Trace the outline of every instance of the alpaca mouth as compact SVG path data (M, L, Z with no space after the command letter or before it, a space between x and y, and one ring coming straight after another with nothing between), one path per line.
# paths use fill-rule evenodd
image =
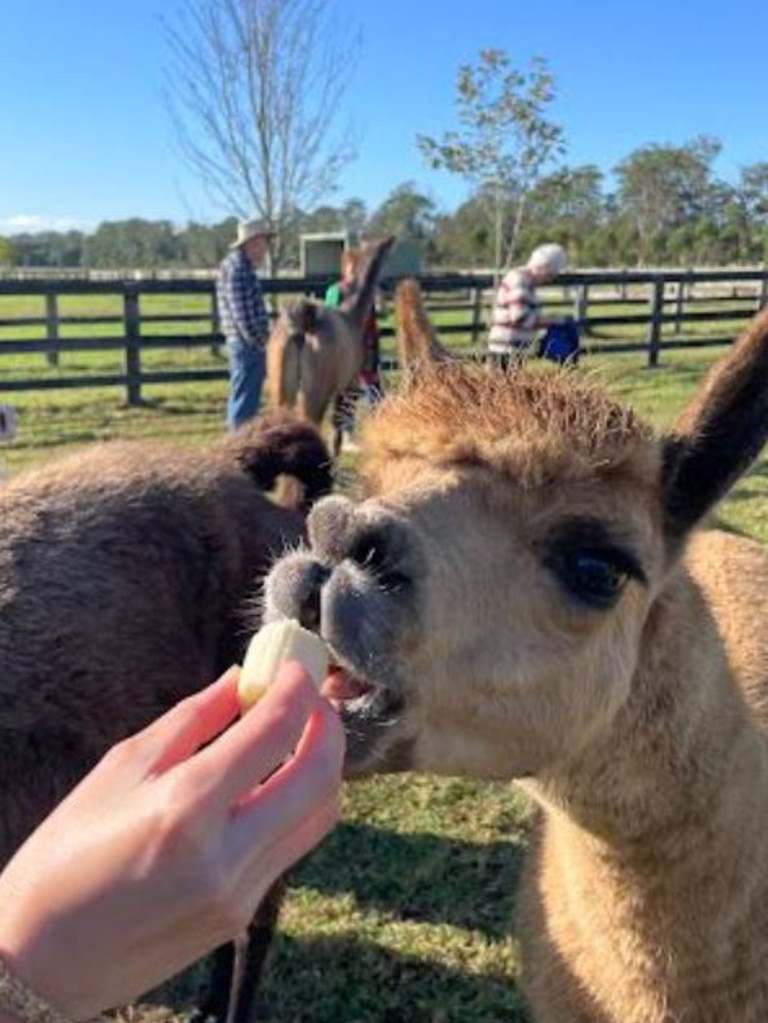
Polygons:
M403 698L386 684L363 677L348 666L333 659L321 690L322 695L334 704L340 716L347 740L345 771L346 775L353 775L367 769L372 756L376 756L382 739L402 716L403 708Z
M331 663L325 680L321 689L322 695L331 701L339 710L343 707L348 707L358 701L363 701L372 694L374 686L364 680L353 675L340 665Z
M331 661L326 678L321 688L321 694L331 701L340 713L343 719L347 716L361 715L371 718L390 712L399 707L401 703L390 688L380 682L368 680L348 667L336 661Z

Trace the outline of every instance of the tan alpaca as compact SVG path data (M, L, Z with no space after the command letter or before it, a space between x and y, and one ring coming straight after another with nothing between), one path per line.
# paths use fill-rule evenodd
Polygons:
M380 242L367 246L359 287L352 296L336 309L308 299L299 300L284 308L272 331L267 348L267 386L272 406L293 409L316 424L321 423L333 397L354 382L363 365L363 329L374 298L375 290L382 268L395 239L389 237Z
M438 362L454 360L455 356L441 344L429 319L423 303L422 292L418 281L412 278L406 278L398 283L395 294L396 347L401 368L417 371L420 366Z
M297 616L321 631L339 668L325 688L340 698L348 735L350 773L413 770L519 781L542 808L519 900L524 984L536 1023L766 1023L768 1010L768 559L762 547L746 539L697 527L758 453L768 432L768 310L718 364L668 435L659 436L627 409L567 371L555 374L520 368L507 376L451 363L412 378L402 393L386 400L367 433L367 498L358 504L334 496L318 503L308 521L311 550L287 555L267 578L268 616Z

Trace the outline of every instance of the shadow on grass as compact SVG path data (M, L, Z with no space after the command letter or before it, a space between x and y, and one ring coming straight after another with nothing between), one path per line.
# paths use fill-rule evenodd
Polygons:
M738 504L749 503L753 504L756 502L764 499L766 495L762 493L758 493L752 488L744 487L746 488L737 488L730 492L728 496L728 503L733 505ZM717 521L717 527L729 532L739 532L735 528L718 519Z
M343 823L291 876L291 887L306 886L327 895L352 894L361 909L375 909L393 919L447 925L480 932L490 939L502 939L510 934L524 848L515 842L469 843L429 834L399 834L362 824Z
M525 849L523 833L510 840L472 843L429 833L401 834L364 823L342 822L323 844L290 873L289 887L314 891L327 899L352 895L361 912L376 912L383 922L373 926L387 942L387 927L403 922L418 924L413 933L417 952L382 947L366 934L350 933L356 925L352 919L346 933L329 936L288 936L278 927L260 994L259 1023L450 1023L454 1021L529 1023L509 964L509 939L513 926L515 896ZM203 961L148 996L148 1009L132 1017L135 1023L165 1023L158 1016L177 1022L199 1004L209 970ZM488 965L473 970L440 964L448 949L461 960L463 941L444 927L467 931L466 942L477 950L481 935L486 947L480 955ZM505 942L505 970L497 965L503 954L494 959L494 943ZM428 947L428 957L418 954Z
M739 527L733 523L718 516L715 516L707 522L707 528L719 530L746 539L756 539L754 535L748 531ZM734 499L732 494L731 499Z
M149 397L143 396L137 405L131 406L125 405L121 406L123 411L132 408L140 408L158 411L160 414L174 417L179 416L193 416L199 418L201 413L211 415L220 415L222 435L225 431L225 406L223 402L209 402L205 403L179 400L165 397Z
M254 1023L453 1023L498 1023L532 1023L511 970L507 972L491 967L486 972L472 972L413 955L395 951L353 936L300 939L278 934L259 994ZM201 997L207 974L207 964L202 962L146 997L128 1012L131 1023L177 1023L189 1019Z
M268 968L258 995L254 1023L468 1023L533 1023L515 981L512 969L472 972L400 952L354 937L295 938L277 935ZM127 1012L130 1023L181 1023L192 1016L206 982L207 968L202 962L173 981L153 991Z
M750 469L744 478L748 479L751 477L764 477L768 476L768 459L763 459Z
M261 1003L257 1018L262 1023L454 1023L491 1023L502 1019L510 1023L530 1023L513 977L500 973L473 973L389 950L366 941L333 937L307 941L281 938L276 949L277 954L261 992Z

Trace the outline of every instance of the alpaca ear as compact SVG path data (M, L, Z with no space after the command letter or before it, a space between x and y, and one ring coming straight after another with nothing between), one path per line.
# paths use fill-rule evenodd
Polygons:
M768 438L768 308L756 317L724 357L714 365L696 394L677 419L664 443L664 506L667 528L672 535L681 536L702 519L752 463Z

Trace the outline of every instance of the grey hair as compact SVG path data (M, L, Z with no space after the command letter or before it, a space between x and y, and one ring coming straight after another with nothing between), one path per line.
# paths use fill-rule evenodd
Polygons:
M566 269L568 261L566 253L560 245L553 243L545 243L534 249L527 262L527 269L537 271L548 279L556 277Z

